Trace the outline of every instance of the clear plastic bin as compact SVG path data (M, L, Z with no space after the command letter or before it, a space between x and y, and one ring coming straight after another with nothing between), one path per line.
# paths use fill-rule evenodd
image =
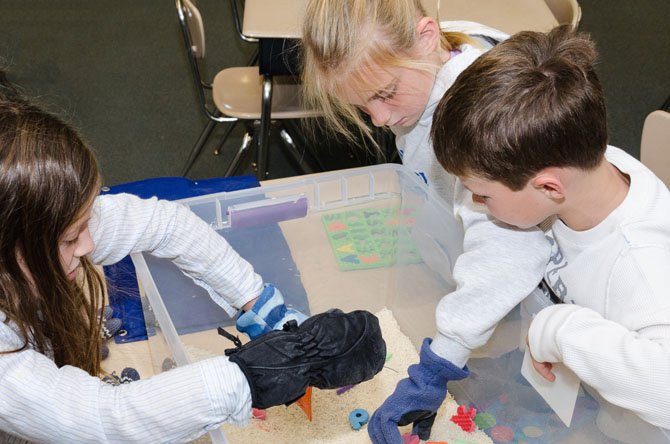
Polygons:
M424 337L432 337L435 332L435 306L442 297L454 289L451 271L455 259L462 250L462 227L454 218L450 207L430 190L412 172L400 165L386 164L285 180L281 183L252 189L201 196L180 201L219 232L251 263L267 282L273 282L281 289L290 305L313 314L335 307L345 310L366 309L374 313L385 307L391 310L401 329L418 350ZM475 405L481 411L491 410L500 418L497 425L502 426L505 418L514 434L513 441L544 442L580 442L579 436L586 436L589 442L613 442L599 433L595 423L599 403L589 397L579 408L584 419L573 421L576 426L568 430L520 375L521 356L518 347L522 333L518 313L511 313L497 330L495 338L468 363L475 377L449 386L460 404ZM219 325L234 325L226 313L211 300L206 292L177 270L171 262L143 254L132 256L141 286L154 372L190 362L194 349L221 355L232 344L216 333ZM357 250L338 248L338 240L347 235ZM228 442L220 429L209 434L215 444ZM511 413L529 412L526 418ZM535 436L526 436L529 425Z

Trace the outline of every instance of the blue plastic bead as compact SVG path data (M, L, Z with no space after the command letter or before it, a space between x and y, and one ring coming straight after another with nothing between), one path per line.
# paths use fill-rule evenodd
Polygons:
M369 420L369 416L368 412L364 409L359 408L352 411L349 415L349 420L351 427L355 430L360 430L362 426L366 424Z

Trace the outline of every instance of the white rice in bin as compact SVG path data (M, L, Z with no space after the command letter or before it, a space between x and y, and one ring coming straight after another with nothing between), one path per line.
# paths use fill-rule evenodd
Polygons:
M266 420L251 419L248 426L243 428L230 425L223 426L227 440L232 444L252 443L265 444L314 443L343 444L370 443L366 425L358 431L352 429L349 422L349 415L354 409L363 408L371 415L393 391L399 380L407 377L407 368L412 364L418 362L418 354L408 337L402 333L391 311L386 308L375 314L379 319L383 336L386 342L387 352L390 356L381 372L371 380L357 385L339 396L335 390L326 390L312 389L312 423L308 420L306 415L298 405L272 407L266 410ZM430 441L445 441L451 444L492 444L493 442L484 432L478 429L471 433L466 432L449 419L456 414L458 405L450 395L440 409L431 434ZM187 351L192 361L197 361L212 356L208 351L187 345ZM408 425L400 429L401 434L409 432L412 427Z

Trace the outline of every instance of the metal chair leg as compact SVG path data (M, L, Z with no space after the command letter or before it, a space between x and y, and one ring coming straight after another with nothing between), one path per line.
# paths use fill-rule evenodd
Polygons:
M320 158L318 152L314 148L314 142L308 139L304 136L303 129L299 120L295 119L286 119L280 121L282 127L290 136L295 146L302 150L302 157L307 159L313 167L315 171L326 171L327 168Z
M192 149L190 153L186 163L182 171L181 175L185 177L191 167L198 156L212 132L217 122L210 120L203 130L196 143Z
M301 152L288 132L285 128L281 128L279 135L284 144L285 152L295 163L302 174L310 174L316 172L306 157L312 157L304 150Z
M267 167L269 158L268 145L268 141L270 133L271 113L272 91L272 76L264 74L263 79L260 128L258 132L257 151L257 169L256 176L259 181L267 179L268 174Z
M228 138L239 121L234 121L229 125L224 134L220 142L213 152L213 154L218 156L220 153L222 149Z
M244 157L244 155L248 150L251 145L253 138L247 131L243 137L242 143L235 156L232 160L227 169L223 177L228 177L232 175L237 169L241 161Z

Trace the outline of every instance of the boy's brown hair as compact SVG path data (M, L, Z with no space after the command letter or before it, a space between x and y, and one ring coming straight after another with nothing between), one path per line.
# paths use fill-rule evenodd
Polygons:
M594 44L586 34L573 32L568 26L561 26L547 33L523 32L516 34L484 54L463 71L441 100L434 114L431 132L436 158L447 171L458 176L475 175L486 179L500 182L515 191L522 189L535 174L544 168L553 166L591 169L598 165L603 158L607 143L606 113L603 92L594 68L597 53Z

